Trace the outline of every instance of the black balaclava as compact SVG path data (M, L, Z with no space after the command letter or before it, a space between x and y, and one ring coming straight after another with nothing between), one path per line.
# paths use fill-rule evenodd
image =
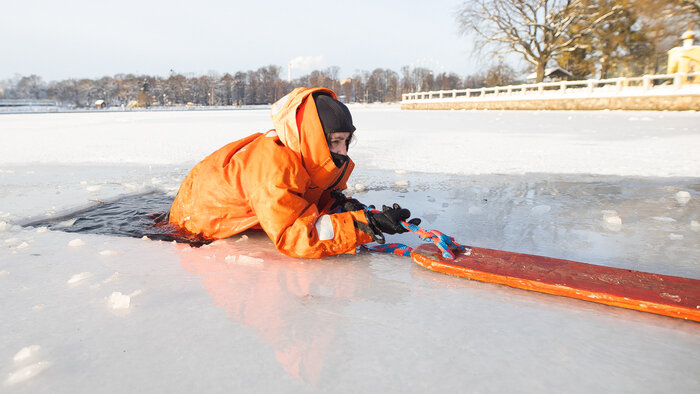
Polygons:
M352 118L349 109L341 102L324 92L320 92L313 95L317 109L318 114L328 143L330 147L330 135L334 132L350 132L352 138L352 134L356 129L352 122ZM331 155L336 166L339 168L350 158L348 156L331 152ZM349 147L350 137L347 142Z

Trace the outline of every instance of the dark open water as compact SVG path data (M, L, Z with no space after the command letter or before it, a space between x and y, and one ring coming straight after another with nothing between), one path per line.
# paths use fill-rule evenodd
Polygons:
M103 202L91 207L59 217L32 222L26 225L35 227L44 226L52 230L76 233L85 233L133 237L140 238L145 236L151 239L186 243L197 247L212 241L192 234L184 233L175 226L169 224L167 215L173 200L173 197L163 192L155 191L144 194L126 196L110 202Z

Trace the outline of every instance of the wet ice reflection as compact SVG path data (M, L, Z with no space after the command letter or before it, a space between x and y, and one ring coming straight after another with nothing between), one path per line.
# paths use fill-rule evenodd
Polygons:
M438 229L454 237L457 241L468 245L555 257L637 270L700 278L700 203L697 197L700 193L700 182L695 179L665 178L641 178L545 174L462 176L412 174L412 186L405 190L383 186L381 176L365 172L368 191L355 193L355 197L369 203L386 203L396 201L412 210L414 216L423 217L423 227ZM398 237L409 243L416 241L410 234ZM679 192L683 200L678 202Z
M243 239L238 236L195 249L185 245L179 245L181 252L181 264L186 270L199 278L215 304L225 309L228 316L246 327L254 328L260 339L272 348L279 363L290 375L312 385L316 384L322 372L327 352L344 309L367 285L356 272L365 268L348 256L329 260L302 260L282 256L272 248L272 243L262 231L248 231Z

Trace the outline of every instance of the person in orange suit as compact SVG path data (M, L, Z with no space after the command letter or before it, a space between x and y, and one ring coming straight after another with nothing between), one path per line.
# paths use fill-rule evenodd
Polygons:
M381 212L368 210L357 200L347 198L341 193L355 165L348 155L349 144L356 129L348 108L338 100L334 92L323 88L296 88L273 105L271 115L275 128L265 133L257 133L226 145L208 156L193 168L182 183L169 213L169 221L187 232L209 239L223 239L251 228L262 228L280 252L293 257L314 258L355 252L357 246L374 241L384 243L384 235L406 232L401 223L410 217L410 211L395 204L391 207L384 207ZM410 223L419 224L421 219L411 219Z

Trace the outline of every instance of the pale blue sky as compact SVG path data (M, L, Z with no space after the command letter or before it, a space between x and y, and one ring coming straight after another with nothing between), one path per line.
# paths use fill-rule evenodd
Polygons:
M37 74L47 81L71 78L93 78L120 73L134 73L166 76L172 70L181 73L205 74L214 71L220 73L252 70L271 64L283 67L282 78L287 78L287 65L294 60L293 77L331 66L340 66L339 77L349 77L357 70L371 70L378 67L399 71L403 65L421 65L437 71L451 71L464 76L490 66L487 58L481 63L471 56L471 42L459 34L455 14L462 0L393 0L381 1L353 0L345 2L321 1L235 1L207 0L187 1L167 0L130 0L108 1L91 0L35 1L0 0L0 80L20 75Z

